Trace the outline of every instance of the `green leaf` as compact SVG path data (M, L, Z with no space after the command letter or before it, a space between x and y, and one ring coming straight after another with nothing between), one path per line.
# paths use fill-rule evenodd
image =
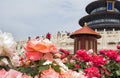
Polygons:
M117 71L116 72L117 76L120 76L120 70L119 70Z
M46 70L49 69L49 65L41 65L39 68L40 73L42 70Z
M52 64L51 66L55 71L60 73L60 67L61 66L57 65Z
M74 68L74 64L73 63L69 63L65 65L70 69L73 69Z
M27 66L29 67L18 67L15 69L23 73L24 73L33 77L38 74L39 74L39 70L35 67Z

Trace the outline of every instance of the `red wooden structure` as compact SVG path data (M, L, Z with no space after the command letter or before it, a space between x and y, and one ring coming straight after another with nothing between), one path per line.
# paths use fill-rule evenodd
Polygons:
M97 52L97 39L102 37L101 36L101 35L96 32L90 28L85 24L83 27L77 30L70 35L70 37L74 39L74 52L75 52L80 49L85 49L86 50L93 49L94 52Z

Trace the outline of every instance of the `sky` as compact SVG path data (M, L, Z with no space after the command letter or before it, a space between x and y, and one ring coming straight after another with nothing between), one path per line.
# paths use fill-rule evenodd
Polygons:
M69 32L73 32L81 27L78 23L79 19L88 14L86 13L85 8L89 3L90 3L96 0L0 0L0 30L3 32L8 32L12 34L15 40L24 40L28 38L28 36L33 37L44 35L49 32L52 34L54 34L58 32L58 31L62 31L65 32L65 31Z

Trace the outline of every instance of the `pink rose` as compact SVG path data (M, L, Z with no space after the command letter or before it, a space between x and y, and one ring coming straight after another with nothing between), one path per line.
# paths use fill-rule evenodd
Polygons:
M27 59L34 60L32 61L40 60L42 57L42 53L38 52L26 52L25 54Z
M31 76L23 75L22 78L33 78Z
M5 69L1 69L0 72L0 78L5 78L5 75L7 71Z
M120 62L120 56L119 54L115 60L116 62Z
M27 59L33 60L34 61L42 59L40 58L47 60L53 61L53 57L52 53L57 53L57 50L55 46L52 42L45 40L40 40L35 39L28 41L25 46L24 49L25 47L26 53L25 52Z
M51 68L47 69L49 70L43 70L41 73L41 77L39 78L59 78L59 73L55 72L55 70Z
M52 42L45 40L40 40L35 39L28 41L25 46L25 50L27 51L38 52L44 53L53 52L57 52L57 50L55 46Z
M23 76L22 75L22 73L12 69L11 69L5 74L5 78L15 78Z

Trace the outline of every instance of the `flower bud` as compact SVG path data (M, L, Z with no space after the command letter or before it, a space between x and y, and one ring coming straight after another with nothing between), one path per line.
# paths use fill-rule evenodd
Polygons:
M120 44L118 44L117 47L117 49L120 49Z

